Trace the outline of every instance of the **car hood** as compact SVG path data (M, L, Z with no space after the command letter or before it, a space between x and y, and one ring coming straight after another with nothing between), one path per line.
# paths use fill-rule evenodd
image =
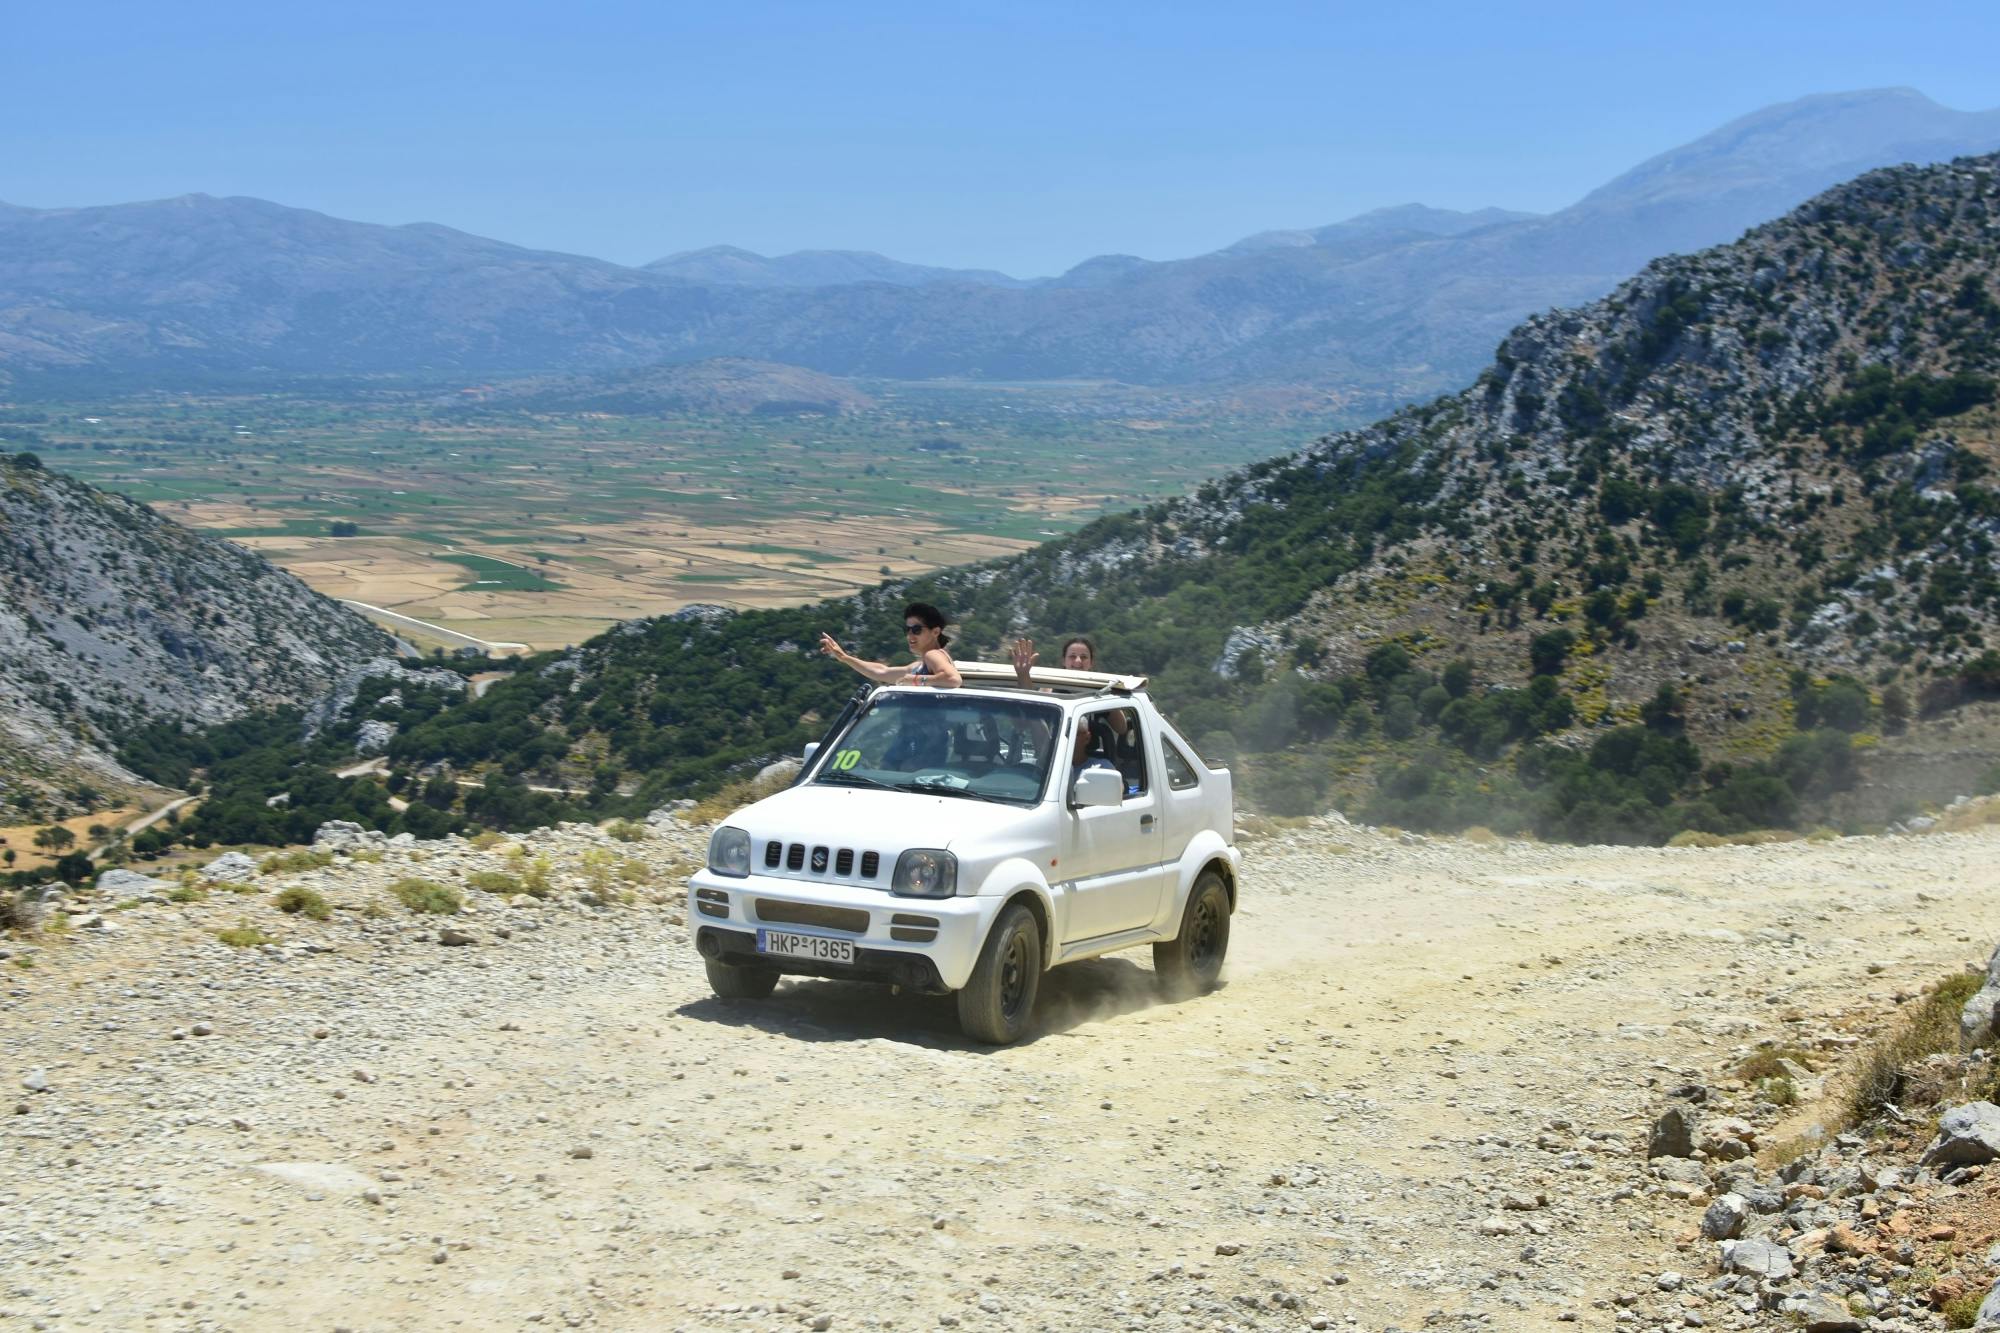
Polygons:
M851 787L807 785L786 790L736 812L723 822L746 830L753 838L894 852L909 847L953 848L954 842L969 838L990 839L998 832L1027 821L1035 809L967 798L881 791Z

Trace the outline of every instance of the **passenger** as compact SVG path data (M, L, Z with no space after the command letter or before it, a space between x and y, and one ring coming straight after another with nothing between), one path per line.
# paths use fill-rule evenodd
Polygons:
M1073 635L1062 643L1062 665L1065 670L1096 671L1094 646L1089 638ZM1018 682L1025 687L1032 685L1030 673L1037 660L1032 639L1018 638L1013 644L1012 659Z
M932 604L919 602L907 606L904 613L906 635L917 659L905 668L860 659L849 653L827 633L822 633L820 643L822 653L843 663L869 679L882 684L920 684L942 689L959 687L963 680L946 648L950 640L944 629L947 622L943 613Z
M1062 646L1062 666L1066 670L1096 671L1094 644L1088 637L1077 635L1064 640ZM1031 671L1037 660L1032 639L1016 638L1012 651L1012 660L1018 683L1024 687L1032 687ZM1123 714L1114 712L1107 719L1115 733L1122 738L1125 734L1127 723Z
M1102 752L1101 741L1090 719L1079 719L1068 784L1073 788L1078 776L1087 769L1100 768L1118 772L1118 766ZM1107 720L1117 714L1097 714Z

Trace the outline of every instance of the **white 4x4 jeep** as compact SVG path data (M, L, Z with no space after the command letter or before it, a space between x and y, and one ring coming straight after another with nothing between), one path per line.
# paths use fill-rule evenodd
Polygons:
M961 1027L974 1039L1007 1044L1026 1032L1044 969L1146 943L1153 946L1155 967L1169 992L1188 996L1213 987L1223 966L1238 883L1230 774L1207 766L1152 706L1141 678L1037 669L1032 690L1017 687L1011 667L964 662L961 688L877 687L808 756L795 786L737 811L712 834L706 869L692 877L687 919L716 994L762 999L784 974L878 980L928 993L956 992Z

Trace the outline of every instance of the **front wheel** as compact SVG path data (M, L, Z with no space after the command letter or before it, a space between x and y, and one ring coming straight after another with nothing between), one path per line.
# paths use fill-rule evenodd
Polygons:
M713 959L704 959L709 984L716 995L726 999L764 999L772 993L779 979L777 969L753 965L737 965Z
M956 994L961 1029L969 1038L997 1045L1013 1044L1027 1031L1038 989L1042 959L1040 932L1036 917L1024 904L1017 902L1002 910L989 934L967 985Z
M1229 942L1231 915L1226 887L1217 872L1208 869L1197 878L1190 892L1177 939L1153 945L1154 967L1166 992L1173 998L1188 998L1212 990L1219 981Z

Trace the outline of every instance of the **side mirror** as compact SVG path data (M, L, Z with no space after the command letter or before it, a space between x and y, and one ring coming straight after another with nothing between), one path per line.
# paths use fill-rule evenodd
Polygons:
M820 748L820 742L810 742L805 745L802 754L802 762L809 765Z
M1125 786L1122 774L1110 768L1089 768L1078 774L1073 784L1070 802L1071 807L1113 807L1121 805L1124 798Z

